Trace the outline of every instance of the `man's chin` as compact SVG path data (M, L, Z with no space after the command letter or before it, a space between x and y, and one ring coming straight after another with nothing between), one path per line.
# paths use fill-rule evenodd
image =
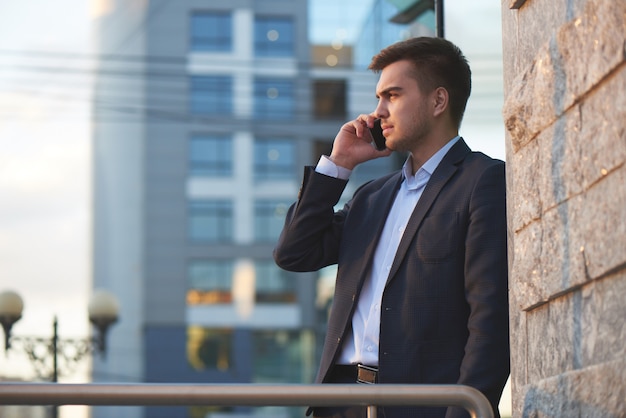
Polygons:
M386 144L386 146L389 150L397 152L406 152L407 150L403 143L401 142L395 141L392 139L387 139Z

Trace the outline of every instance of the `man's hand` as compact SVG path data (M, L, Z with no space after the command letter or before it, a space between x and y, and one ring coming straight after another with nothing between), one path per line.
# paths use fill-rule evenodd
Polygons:
M335 138L333 145L332 152L329 158L337 165L345 168L351 170L359 164L369 160L390 155L392 151L388 149L382 151L378 151L370 144L373 140L368 128L373 127L376 116L361 114L357 119L348 122L343 125Z

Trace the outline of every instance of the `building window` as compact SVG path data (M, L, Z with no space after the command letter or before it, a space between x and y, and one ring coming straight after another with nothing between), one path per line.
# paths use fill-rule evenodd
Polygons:
M254 175L256 180L278 180L293 179L295 172L295 144L292 140L284 139L256 138L254 144Z
M294 82L289 79L265 78L256 78L254 84L254 114L256 119L266 119L279 120L292 119L294 116L295 99L294 94Z
M288 17L257 16L255 19L254 32L255 55L259 57L291 57L294 55L295 33L293 20Z
M283 226L286 212L291 202L270 200L260 200L255 202L254 207L254 217L255 239L258 242L275 242L279 236Z
M310 365L315 363L315 351L306 348L314 344L314 338L311 331L301 330L260 330L253 332L252 352L254 356L254 368L253 383L306 383L311 381L314 370Z
M351 178L355 185L358 185L370 180L380 177L391 172L393 168L392 165L395 159L391 158L377 158L358 165L353 172Z
M207 329L197 326L189 326L187 329L187 357L190 364L195 370L217 370L223 372L234 369L233 342L233 332L229 329Z
M189 202L188 225L188 236L193 241L207 243L216 243L231 242L233 235L233 211L232 202L228 201L210 201L198 200Z
M314 82L314 107L316 119L334 119L345 120L347 117L347 103L346 94L347 90L345 80L318 80Z
M205 176L226 177L232 175L233 167L233 142L231 137L227 135L221 135L207 134L205 135L195 135L191 137L189 145L189 152L188 156L189 162L189 170L191 175Z
M273 260L260 260L255 262L256 300L259 303L296 303L297 299L296 292L296 281L294 274L278 268Z
M192 51L203 52L228 52L232 50L232 17L231 13L198 11L192 13L190 21L190 47Z
M190 99L191 113L196 114L220 116L228 116L232 115L233 104L232 103L232 78L229 76L192 76L190 80Z
M232 302L232 280L234 272L234 264L232 260L197 260L192 262L188 265L187 274L189 289L187 293L187 305L212 304L223 304Z
M188 287L187 298L187 306L218 304L229 304L233 302L233 290L234 276L237 272L233 260L194 260L188 265L187 272ZM296 281L294 274L278 268L273 260L259 260L254 262L254 268L253 272L254 278L254 300L258 303L283 303L292 304L297 302L296 289Z

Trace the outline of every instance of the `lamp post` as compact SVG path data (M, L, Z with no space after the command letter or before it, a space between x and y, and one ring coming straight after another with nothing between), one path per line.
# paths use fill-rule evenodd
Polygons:
M56 383L59 376L59 360L63 361L65 366L72 368L82 359L92 352L96 352L104 357L106 352L106 335L110 326L118 320L119 305L114 295L104 290L95 290L88 304L88 314L90 322L94 325L97 331L95 336L77 339L63 339L58 336L58 319L54 316L53 323L52 338L47 338L28 336L15 336L11 334L12 326L21 318L24 305L21 296L13 291L5 291L0 293L0 322L4 331L4 338L5 354L8 355L9 350L20 345L27 354L40 378ZM52 417L56 418L58 414L58 409L55 405L52 409Z

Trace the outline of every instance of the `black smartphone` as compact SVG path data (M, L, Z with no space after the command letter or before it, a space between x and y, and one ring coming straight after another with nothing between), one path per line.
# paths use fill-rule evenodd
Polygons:
M386 140L382 133L381 120L379 119L375 119L373 128L369 128L372 137L374 141L373 145L377 150L382 151L386 149Z

